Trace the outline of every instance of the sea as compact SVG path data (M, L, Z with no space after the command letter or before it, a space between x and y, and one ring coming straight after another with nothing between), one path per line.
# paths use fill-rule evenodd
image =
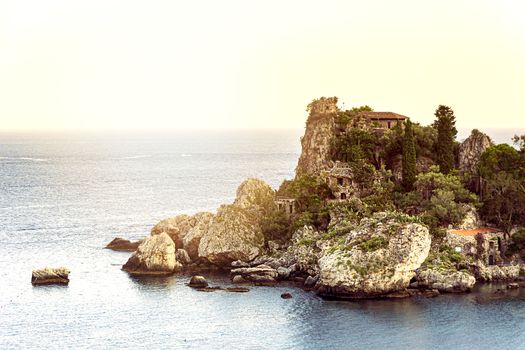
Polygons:
M292 179L300 152L300 137L304 130L294 130L205 130L146 132L0 132L0 349L424 349L525 349L525 288L498 292L502 285L480 285L470 294L396 300L340 301L322 299L291 284L283 284L276 287L250 287L249 293L199 292L185 286L191 276L135 278L120 270L130 254L102 249L114 237L137 239L144 238L159 220L181 214L215 210L220 204L232 202L238 185L249 176L261 178L275 188L285 179ZM33 286L30 282L32 269L65 266L71 270L69 286ZM498 142L509 142L512 136L525 130L498 130L487 131ZM212 286L231 286L227 276L205 275ZM279 296L286 291L294 297L285 300ZM468 136L468 132L460 132L459 138Z

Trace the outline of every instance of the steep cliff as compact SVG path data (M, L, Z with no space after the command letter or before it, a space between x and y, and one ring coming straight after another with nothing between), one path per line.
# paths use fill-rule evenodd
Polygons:
M314 101L309 105L308 109L310 113L306 125L305 133L301 140L302 151L296 170L296 176L309 175L317 175L323 170L329 168L331 159L330 160L331 143L336 131L336 117L338 110L336 97L326 98L323 97Z
M486 149L492 145L492 142L489 136L477 130L473 130L470 136L464 141L460 144L459 148L458 167L461 173L474 173L477 164L482 154Z

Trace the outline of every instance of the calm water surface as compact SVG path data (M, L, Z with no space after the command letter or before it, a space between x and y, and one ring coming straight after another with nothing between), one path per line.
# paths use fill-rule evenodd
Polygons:
M525 349L525 288L500 295L493 293L498 286L485 286L468 295L421 299L353 302L327 301L289 285L252 288L249 293L197 292L185 286L188 276L139 279L130 277L119 269L130 255L101 249L112 237L121 236L137 239L143 237L156 222L166 217L203 210L214 210L219 204L233 201L237 185L248 176L258 176L276 188L284 178L292 178L299 152L300 131L198 132L147 134L0 134L0 300L0 349L72 348L77 349L131 348L254 349ZM70 285L33 288L29 282L32 268L63 265L72 269ZM208 276L212 284L226 286L230 282L222 276ZM279 295L287 290L295 297L284 301Z

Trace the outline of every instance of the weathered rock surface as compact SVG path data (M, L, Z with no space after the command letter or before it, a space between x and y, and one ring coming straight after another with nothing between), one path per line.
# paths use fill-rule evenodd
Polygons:
M183 247L183 238L195 224L193 217L185 214L184 214L171 218L165 219L161 221L153 227L151 231L151 235L156 235L160 234L164 232L168 234L173 241L177 247Z
M183 245L184 249L189 253L190 258L194 260L198 258L198 250L201 238L207 234L209 226L210 226L214 216L208 212L200 212L193 216L194 221L193 225L189 231L184 235L183 240Z
M296 170L296 176L320 174L319 173L329 167L331 156L331 143L336 131L336 123L335 118L338 110L337 105L337 98L334 97L330 98L320 98L311 110L306 125L305 133L301 140L302 151L298 163Z
M231 270L231 276L234 278L238 276L241 276L243 280L252 282L258 284L274 284L279 275L276 270L266 265L260 265L256 267L240 268ZM237 281L239 280L237 277Z
M136 250L142 241L138 241L132 242L129 240L118 237L115 237L111 242L106 245L105 249L110 249L116 251L128 251L132 252Z
M487 135L476 130L473 130L472 134L464 141L460 144L459 149L459 168L460 172L465 173L465 172L474 173L478 162L482 154L486 149L492 145L492 141Z
M145 238L136 251L123 266L122 269L132 274L140 275L157 274L170 274L181 268L181 264L176 259L176 253L175 244L168 234L164 232Z
M241 208L251 210L261 210L266 212L275 208L275 192L270 186L260 179L253 178L249 178L242 183L238 188L236 194L236 198L233 204L234 205Z
M476 282L476 279L469 273L462 271L441 271L429 269L427 270L418 271L417 276L418 286L421 288L435 289L441 292L452 293L458 292L458 293L470 291Z
M182 249L177 249L176 252L176 259L179 263L183 265L187 265L191 263L191 260L186 250Z
M61 266L60 268L46 268L32 271L32 275L31 282L34 285L62 284L67 285L69 282L69 278L70 270Z
M458 226L457 229L462 230L471 230L479 228L482 224L480 220L479 215L476 209L471 205L469 205L465 216L462 221Z
M246 262L255 259L263 251L264 237L259 223L266 210L274 209L274 192L266 183L257 179L248 179L239 186L234 204L220 206L205 234L201 237L198 250L198 256L206 259L213 264L229 267L232 262L238 260Z
M498 266L497 265L487 266L482 263L477 263L473 268L474 274L476 279L484 282L501 281L514 281L519 279L520 275L520 270L522 269L522 265L518 265Z
M234 260L248 261L252 260L262 252L264 241L264 237L261 229L259 225L259 218L246 210L233 205L227 205L220 207L210 226L206 235L201 238L198 251L199 257L205 258L212 263L221 266L229 266Z
M419 224L413 223L407 223L407 217L403 216L402 220L391 214L380 213L371 218L362 219L358 228L349 233L343 246L336 246L323 251L324 255L319 260L320 276L316 286L317 293L324 296L333 296L341 298L362 298L379 297L404 290L408 287L411 279L415 274L415 270L420 267L427 257L430 249L431 238L427 228Z

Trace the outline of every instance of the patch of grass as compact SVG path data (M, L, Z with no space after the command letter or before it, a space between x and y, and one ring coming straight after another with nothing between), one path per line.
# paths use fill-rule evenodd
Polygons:
M385 248L388 244L388 240L381 236L375 236L371 238L356 245L361 250L365 252L372 252L382 248Z

